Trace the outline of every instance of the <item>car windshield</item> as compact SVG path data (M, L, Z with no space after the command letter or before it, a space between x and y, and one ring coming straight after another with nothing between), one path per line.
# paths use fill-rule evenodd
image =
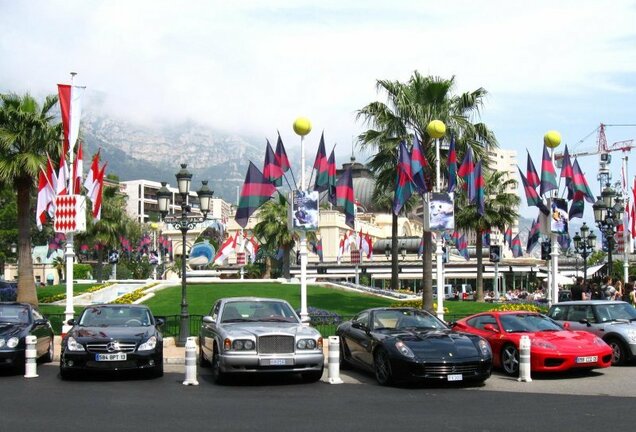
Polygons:
M82 315L79 321L79 326L90 327L129 327L150 326L152 322L150 313L148 309L140 307L117 307L109 306L107 307L88 307Z
M30 322L29 315L29 311L27 307L20 305L0 305L0 323L24 324L28 324Z
M501 323L505 331L509 333L520 332L556 331L564 330L551 319L539 314L506 314L500 316Z
M636 320L636 309L628 303L612 303L608 304L597 305L596 308L597 313L601 322L606 322L620 320Z
M266 301L245 300L241 301L235 301L226 303L221 314L221 323L244 322L287 322L298 323L299 319L289 304L279 301Z
M374 330L389 329L444 329L448 327L435 317L422 311L397 309L395 310L378 310L373 313L372 324Z

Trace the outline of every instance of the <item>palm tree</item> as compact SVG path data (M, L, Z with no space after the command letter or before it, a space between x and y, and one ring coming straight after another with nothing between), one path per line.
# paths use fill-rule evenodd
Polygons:
M507 227L513 224L519 217L517 210L520 200L519 196L515 193L511 193L510 189L516 191L517 184L516 180L506 178L507 173L487 170L484 177L485 183L484 216L479 215L476 205L469 204L465 193L456 193L455 204L455 224L457 228L476 234L477 276L476 283L477 301L484 302L483 279L483 270L482 266L483 258L483 243L482 234L491 228L496 228L503 233Z
M261 207L258 214L259 221L254 228L254 233L259 240L263 243L270 253L267 254L266 262L265 277L267 277L271 274L272 262L272 256L279 247L283 249L283 277L289 279L290 275L290 260L289 253L294 245L295 241L293 233L289 231L287 223L287 202L283 195L279 194L277 199L270 200Z
M358 136L361 147L373 149L376 153L372 161L373 166L380 167L375 173L378 178L395 178L395 167L397 144L400 140L410 140L415 134L423 144L423 149L429 162L435 165L435 148L433 139L426 133L426 127L430 121L437 119L443 121L447 127L447 133L453 133L456 138L456 148L460 158L467 147L471 147L478 158L482 157L488 148L498 145L494 135L483 123L473 123L474 118L478 115L487 92L482 88L454 96L454 78L426 77L415 71L407 83L397 81L377 80L376 88L386 94L388 103L372 102L358 111L357 117L362 119L372 127ZM433 310L432 283L432 254L426 252L423 256L423 307L429 310ZM431 232L425 232L423 236L424 250L431 251ZM394 183L377 182L375 187L394 189ZM395 261L397 254L397 237L392 238L392 250ZM392 285L397 285L397 273L395 268L392 275ZM440 163L443 168L447 162L442 159Z
M116 187L105 186L103 192L101 216L100 220L96 221L87 215L87 231L76 236L78 241L88 244L99 245L97 253L98 256L97 261L96 277L98 282L101 282L103 278L103 271L104 251L113 248L118 248L120 244L120 235L130 239L135 233L139 234L140 230L139 224L128 216L125 211L125 196L121 195ZM90 205L87 205L87 214L89 210Z
M12 94L4 94L0 96L0 181L13 185L17 196L18 254L18 291L17 300L37 305L38 301L34 279L31 251L31 228L34 211L30 208L40 167L45 163L47 152L54 157L58 155L61 132L61 123L55 123L51 110L57 104L57 96L53 95L46 97L42 106L28 93L23 96Z

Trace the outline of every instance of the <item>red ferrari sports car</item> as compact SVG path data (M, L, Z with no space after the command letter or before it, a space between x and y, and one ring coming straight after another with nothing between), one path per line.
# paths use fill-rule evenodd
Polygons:
M508 312L489 312L473 315L459 320L452 325L454 330L475 334L484 337L490 343L493 353L493 367L501 367L508 375L517 375L519 368L519 345L521 336L528 335L531 341L531 370L535 372L558 372L576 368L592 369L610 367L612 357L612 349L601 339L591 333L567 330L546 316L537 313L518 311Z

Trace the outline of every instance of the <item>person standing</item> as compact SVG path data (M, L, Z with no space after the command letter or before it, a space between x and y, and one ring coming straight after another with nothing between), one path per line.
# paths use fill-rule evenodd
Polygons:
M572 287L571 292L571 300L583 300L583 290L584 292L583 278L579 276L576 280L576 284Z
M612 283L612 277L608 275L604 279L602 287L601 286L601 291L604 299L609 300L613 300L614 296L615 296L616 290L613 286Z

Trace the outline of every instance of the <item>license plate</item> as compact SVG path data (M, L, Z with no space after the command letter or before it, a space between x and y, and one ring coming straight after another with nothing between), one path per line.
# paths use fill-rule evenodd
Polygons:
M447 380L450 381L462 381L463 379L463 375L461 374L451 374L447 376Z
M126 353L110 353L108 354L96 354L95 359L97 361L124 361L128 358Z
M598 356L588 356L586 357L577 357L576 359L576 363L594 363L598 361Z
M261 359L260 361L260 365L265 366L282 366L293 365L294 363L293 359L289 358L276 358L272 359Z

